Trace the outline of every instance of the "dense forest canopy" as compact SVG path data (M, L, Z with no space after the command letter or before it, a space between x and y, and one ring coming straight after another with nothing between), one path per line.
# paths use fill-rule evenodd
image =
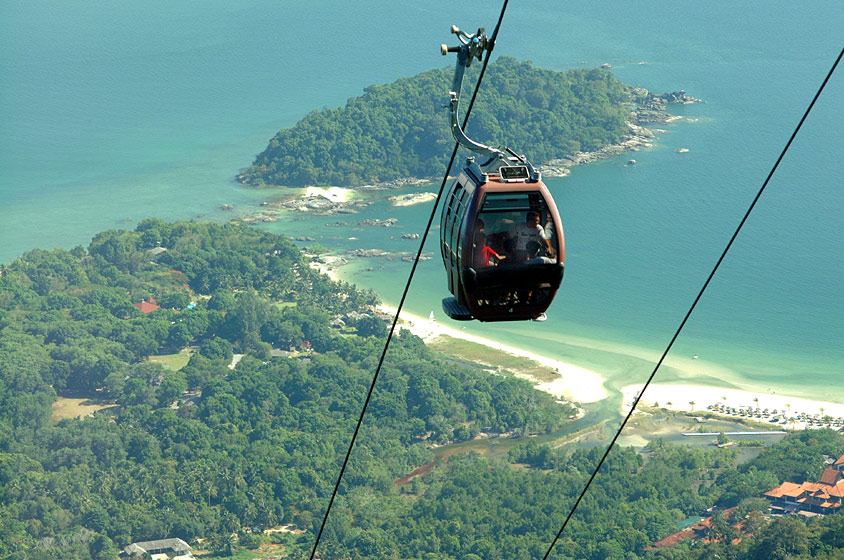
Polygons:
M32 251L0 268L0 559L114 560L119 549L134 541L178 537L225 555L272 540L285 558L305 559L319 526L386 335L386 323L371 312L376 296L316 273L289 240L246 226L165 222L153 219L142 221L134 231L107 231L96 236L87 249ZM508 560L514 558L541 558L604 450L541 445L526 437L502 460L456 454L423 475L398 483L418 466L435 464L435 446L472 439L480 433L545 434L566 425L574 411L522 380L447 361L404 331L393 342L321 544L319 557L329 559ZM694 449L655 442L644 452L614 449L551 557L557 559L844 559L844 514L809 520L765 518L761 493L786 480L817 479L825 456L844 454L844 435L828 429L795 433L736 468L736 449ZM651 543L677 530L678 523L712 506L737 508L746 523L740 531L722 515L712 527L711 542L685 541L672 548L650 549ZM59 396L75 395L114 405L89 417L51 420L51 405ZM262 529L293 523L298 532L261 535ZM134 305L154 300L158 309Z
M87 249L32 251L2 268L0 279L0 541L0 558L15 558L24 550L33 558L113 558L114 545L169 536L192 538L294 522L313 535L314 524L321 516L387 330L384 321L370 312L376 296L312 271L292 242L247 226L164 222L152 219L140 223L135 231L107 231L96 236ZM349 468L344 488L389 492L395 479L433 458L429 445L472 438L482 430L542 433L561 427L574 410L516 378L477 376L478 371L441 362L415 336L398 336L369 409L372 422ZM51 407L58 394L111 400L119 406L91 417L50 423ZM187 351L191 358L181 368L167 367L150 358ZM144 313L134 304L154 301L160 308ZM57 552L67 542L74 542L73 554Z
M454 142L450 134L447 104L453 68L426 72L388 84L367 87L362 96L349 99L345 107L313 111L291 128L279 131L266 148L238 178L246 184L298 186L311 184L351 186L410 177L431 178L443 174ZM472 112L467 133L474 140L494 146L505 145L536 163L541 163L583 150L587 152L618 141L629 131L625 123L630 117L630 96L626 87L607 70L597 69L561 72L536 68L529 62L520 62L510 57L502 57L489 65ZM477 64L467 73L461 110L465 111L477 73Z

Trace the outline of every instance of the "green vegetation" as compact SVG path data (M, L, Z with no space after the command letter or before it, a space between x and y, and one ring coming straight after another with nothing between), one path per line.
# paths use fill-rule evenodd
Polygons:
M453 69L431 70L390 84L367 87L362 96L349 99L345 107L313 111L292 128L279 131L266 148L238 178L251 185L358 185L401 178L439 176L445 169L452 147L447 110L442 108L447 102ZM628 131L630 97L626 87L608 71L597 69L560 72L535 68L528 62L519 62L509 57L502 57L489 66L470 119L468 134L475 140L495 146L503 144L539 163L580 151L591 151L620 140ZM476 81L478 64L470 69L464 89Z
M88 249L32 251L1 269L0 294L0 558L102 558L132 541L177 536L187 540L224 535L243 528L295 523L311 536L323 512L387 331L384 322L368 312L376 302L374 295L331 280L310 268L290 241L246 226L143 221L134 232L110 230L95 237ZM372 401L367 425L344 482L345 502L372 501L372 494L394 495L393 481L433 458L429 443L466 440L484 429L503 432L545 433L562 427L571 411L519 379L475 375L476 371L444 363L412 335L397 337ZM52 426L49 418L57 393L112 399L119 407L82 420L65 419ZM175 355L188 346L198 348L180 370L151 361L150 356ZM345 316L355 335L336 333L328 321ZM145 315L132 304L155 297L162 307ZM296 357L272 357L273 350L296 346ZM154 263L149 250L160 244L168 249ZM233 353L246 354L231 370ZM296 304L279 308L277 301Z
M306 558L323 515L383 343L385 323L370 312L376 297L313 271L290 241L246 226L144 221L133 231L107 231L95 237L88 249L33 251L0 269L0 559L63 560L114 560L118 550L133 541L172 537L198 542L217 557L254 558L259 545L273 546L273 556ZM541 558L604 450L539 445L533 438L521 440L501 459L456 454L401 486L395 480L436 459L431 445L467 441L482 432L544 434L560 429L573 411L521 380L459 365L426 347L419 338L403 332L393 343L323 537L319 558L459 560ZM824 456L844 453L844 435L826 429L789 435L748 463L735 467L736 449L673 447L657 439L645 453L615 448L551 556L556 559L678 559L843 558L844 515L816 519L764 519L761 493L786 480L817 480ZM738 530L723 515L713 520L712 543L685 541L672 548L649 550L649 545L714 504L747 518L742 541L729 545ZM56 394L111 400L118 405L88 417L49 421ZM179 370L148 361L151 356L173 355L188 347L197 349ZM145 315L132 304L154 297L163 306ZM303 531L262 535L261 530L291 523ZM154 260L148 250L160 244L169 249ZM343 333L330 325L337 317L348 319ZM298 350L289 357L278 354L292 346ZM244 357L231 369L234 352Z
M184 349L179 352L170 354L153 355L148 357L148 361L152 363L158 363L171 370L178 371L188 364L192 353L188 349Z
M543 382L552 381L559 378L559 374L548 367L540 364L531 359L502 352L495 352L494 360L491 360L489 347L473 342L442 335L429 344L430 347L452 358L474 364L480 364L510 372L518 372Z

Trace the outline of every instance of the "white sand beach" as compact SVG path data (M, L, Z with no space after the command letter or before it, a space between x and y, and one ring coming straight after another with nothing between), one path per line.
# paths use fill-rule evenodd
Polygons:
M844 423L834 424L844 417L844 404L790 396L784 393L752 391L692 384L650 384L640 404L646 406L655 406L685 412L707 412L735 418L740 416L739 410L754 410L751 419L768 423L780 429L799 429L827 426L822 420L825 416L832 417L832 428L844 428ZM583 403L595 403L610 396L604 385L605 378L597 372L553 358L497 342L433 320L403 311L399 325L429 343L441 335L468 341L506 353L532 360L560 374L559 378L550 382L536 382L536 388L562 399ZM735 372L717 364L689 357L675 356L666 359L665 366L673 368L676 372L691 379L702 375L733 376ZM620 413L626 415L642 385L626 385L621 390L623 396ZM654 362L658 357L651 352L627 348L631 356ZM331 267L321 263L310 264L338 281L336 273ZM378 310L394 316L396 308L381 304ZM754 417L757 407L760 413L759 417Z
M560 374L560 378L550 382L536 384L536 388L560 398L581 403L593 403L604 399L609 395L603 385L604 379L596 372L555 359L518 348L501 344L495 341L471 334L463 330L455 328L403 311L399 323L400 328L404 328L428 342L443 335L483 345L492 349L532 360ZM397 309L383 305L378 308L385 313L394 315Z
M344 202L349 200L353 190L349 188L337 187L323 187L309 186L311 187L306 187L303 196L306 198L321 196L334 202Z
M435 200L438 196L434 193L430 192L424 192L420 193L412 193L387 197L393 206L402 207L410 206L418 204L425 203Z
M718 414L728 417L742 417L738 411L753 411L750 419L760 422L766 422L781 429L797 429L826 427L828 423L821 421L826 415L833 419L832 426L840 429L841 425L835 426L837 420L844 417L844 404L819 401L779 394L685 384L650 384L639 404L649 406L658 405L663 408L687 412L699 411ZM621 409L622 414L627 414L636 396L642 389L642 385L629 385L622 388L623 397ZM759 418L755 415L757 407L760 412ZM763 414L767 408L767 417Z

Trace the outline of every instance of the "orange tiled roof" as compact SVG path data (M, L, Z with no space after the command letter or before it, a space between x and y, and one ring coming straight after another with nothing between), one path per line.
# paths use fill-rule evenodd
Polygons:
M798 504L809 504L825 508L840 508L844 503L844 478L835 468L827 468L822 475L820 482L804 482L800 484L785 482L764 494L772 498L781 498L788 497L793 499Z
M837 459L834 464L835 465L839 465L844 464L844 454L842 454L842 456Z
M673 547L683 540L694 538L695 534L690 528L688 528L672 534L660 540L655 542L645 550L653 550L661 548Z
M784 482L777 487L763 494L775 498L781 498L787 496L795 498L803 494L803 485L808 483L798 484L788 482Z
M153 303L155 299L151 299L151 301L144 301L137 303L132 304L145 314L149 313L160 308L161 307Z
M832 467L827 467L824 471L819 482L822 484L833 486L837 485L840 481L844 480L844 473L843 473Z

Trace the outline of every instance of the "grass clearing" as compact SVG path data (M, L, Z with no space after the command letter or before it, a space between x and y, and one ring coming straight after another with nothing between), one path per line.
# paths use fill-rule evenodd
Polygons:
M195 348L190 347L181 350L180 352L174 354L160 355L153 355L148 357L148 361L152 363L158 363L169 369L176 371L187 365L191 357L195 351Z
M74 398L58 397L57 401L52 404L51 422L55 423L68 418L83 418L94 413L96 411L116 406L113 402L86 398Z
M193 553L196 558L205 558L209 559L216 558L225 558L229 560L256 560L263 559L272 560L280 558L280 554L284 552L284 546L269 543L265 543L257 550L251 550L239 548L235 554L231 556L221 556L207 550L193 550Z
M511 373L529 376L541 382L546 382L559 379L559 375L550 369L528 358L518 356L480 344L473 342L441 335L427 345L447 357L471 363L480 364Z

